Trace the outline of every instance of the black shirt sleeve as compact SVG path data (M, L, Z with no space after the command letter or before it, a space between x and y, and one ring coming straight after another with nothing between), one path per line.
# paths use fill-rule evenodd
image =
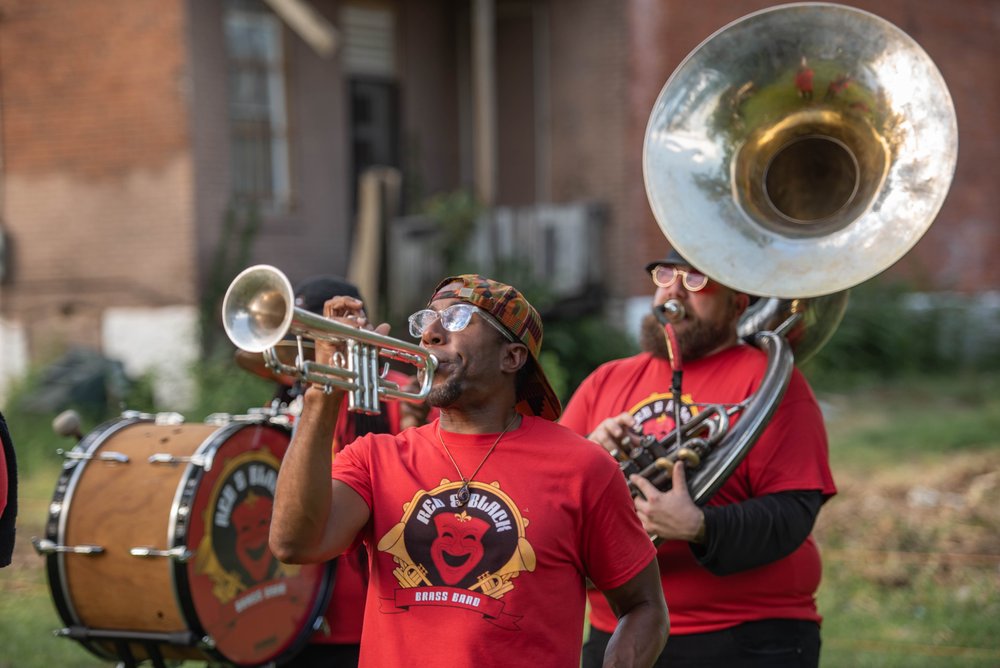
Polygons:
M794 490L756 497L740 503L724 506L708 506L704 508L705 520L705 543L690 546L699 563L715 575L725 575L747 570L775 561L790 554L802 544L811 532L816 518L825 498L820 490Z

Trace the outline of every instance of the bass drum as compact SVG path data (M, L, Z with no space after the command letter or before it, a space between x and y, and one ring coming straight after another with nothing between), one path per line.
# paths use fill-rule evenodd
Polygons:
M157 666L169 659L223 661L246 667L280 662L299 651L320 621L332 586L331 565L284 565L271 554L267 541L278 468L291 440L287 419L276 415L222 416L207 424L184 424L176 414L149 415L130 412L97 428L69 452L50 507L45 541L35 541L39 551L46 554L48 578L54 602L66 627L57 633L77 640L96 655L131 665L149 659Z

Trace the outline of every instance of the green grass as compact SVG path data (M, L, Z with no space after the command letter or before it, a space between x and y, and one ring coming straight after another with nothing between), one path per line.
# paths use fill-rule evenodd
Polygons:
M75 641L57 637L52 632L63 627L52 601L44 567L44 559L33 551L29 540L34 536L40 536L51 496L60 470L59 462L54 458L46 464L37 463L34 457L25 458L33 463L29 474L19 476L19 499L18 532L14 564L0 571L0 668L51 668L56 667L79 668L110 665L98 659ZM15 441L19 453L21 446Z
M958 377L950 379L912 379L886 386L870 385L851 394L819 395L827 407L833 470L841 492L822 510L816 530L824 557L824 580L817 598L820 611L824 616L822 665L826 667L970 667L1000 665L1000 594L997 575L1000 564L1000 512L996 511L1000 495L1000 382L994 377ZM921 489L926 495L925 506L913 499Z

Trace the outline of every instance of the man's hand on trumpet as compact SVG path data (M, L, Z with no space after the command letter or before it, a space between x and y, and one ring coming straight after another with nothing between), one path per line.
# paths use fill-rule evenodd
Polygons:
M325 302L323 308L323 316L328 319L359 329L370 331L383 335L387 335L391 326L386 322L374 327L369 323L362 300L347 296L335 296ZM334 366L344 366L334 363L335 356L342 356L346 344L341 340L336 342L318 339L315 342L316 358L318 363Z

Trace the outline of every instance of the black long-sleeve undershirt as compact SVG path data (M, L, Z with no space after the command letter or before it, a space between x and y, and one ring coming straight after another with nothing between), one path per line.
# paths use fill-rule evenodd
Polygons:
M722 506L708 506L704 508L705 525L704 544L691 544L691 549L699 563L715 575L726 575L754 568L777 560L790 554L802 544L811 532L819 510L826 498L819 490L793 490L756 497L737 504Z

